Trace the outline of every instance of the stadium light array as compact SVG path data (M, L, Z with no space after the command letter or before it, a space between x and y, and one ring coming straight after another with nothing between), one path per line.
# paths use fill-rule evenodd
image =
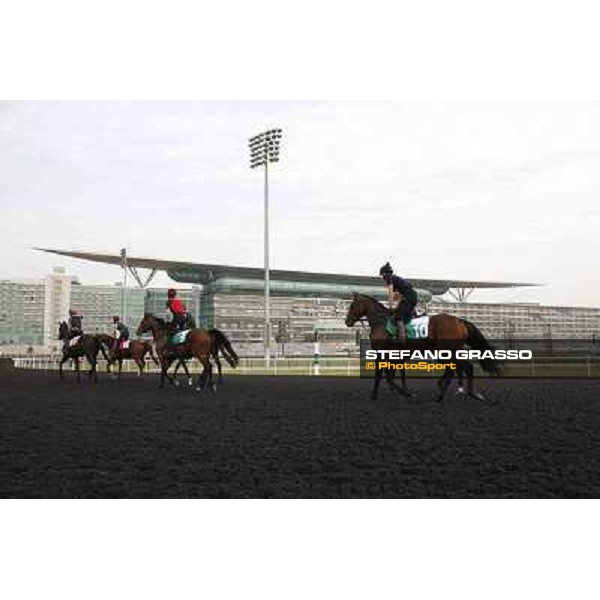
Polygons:
M270 310L269 251L269 224L268 164L279 161L280 142L282 137L282 129L272 129L261 133L249 139L250 159L250 168L264 167L264 280L265 284L264 301L265 306L264 327L264 351L266 368L270 369L270 345L271 333Z

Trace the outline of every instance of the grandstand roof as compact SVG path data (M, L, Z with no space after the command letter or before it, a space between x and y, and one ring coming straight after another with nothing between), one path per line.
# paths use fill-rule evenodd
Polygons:
M127 265L131 267L165 271L173 280L184 283L206 284L221 278L262 279L264 275L264 268L245 267L143 258L127 256ZM381 277L332 273L322 273L271 269L269 278L274 281L284 281L355 285L381 285ZM427 289L438 295L444 293L450 288L509 288L540 285L531 283L491 282L451 279L438 279L408 278L414 287ZM43 248L34 248L38 250L64 256L90 261L121 266L123 261L120 255L114 255Z

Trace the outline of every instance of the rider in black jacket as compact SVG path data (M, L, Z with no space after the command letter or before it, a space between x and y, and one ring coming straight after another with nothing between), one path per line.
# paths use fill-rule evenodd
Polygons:
M380 274L384 280L388 294L390 309L394 310L394 315L398 329L398 339L405 343L406 340L406 329L405 325L413 316L415 306L418 300L416 291L408 281L394 274L391 266L388 261L380 270ZM400 301L396 305L395 292L399 295Z

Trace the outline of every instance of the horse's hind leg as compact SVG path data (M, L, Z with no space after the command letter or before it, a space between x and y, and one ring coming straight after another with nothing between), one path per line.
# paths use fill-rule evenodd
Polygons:
M198 381L198 385L196 389L197 392L202 392L206 386L207 380L210 388L213 393L217 390L212 381L212 366L209 359L207 355L203 355L198 358L203 366L203 370L200 376Z
M447 366L444 372L437 384L438 388L438 393L435 398L437 402L442 402L445 394L449 386L454 375L454 370Z
M467 390L468 396L476 399L482 401L487 401L486 397L481 393L475 392L474 387L474 366L470 363L467 362L465 366L467 373Z
M143 355L142 357L138 357L134 359L138 367L138 377L141 377L145 364L145 361Z
M223 380L222 373L222 365L217 353L214 356L217 367L218 373L218 379L219 385L221 385Z
M469 378L468 373L468 368L469 364L465 361L457 361L457 367L456 371L458 379L458 387L456 393L456 397L463 399L466 395L464 388L464 375L467 371L467 378L470 386L472 383Z

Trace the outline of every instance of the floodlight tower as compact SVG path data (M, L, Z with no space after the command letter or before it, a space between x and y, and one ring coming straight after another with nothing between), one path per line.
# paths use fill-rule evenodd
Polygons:
M123 322L127 322L126 319L127 319L126 315L127 303L126 295L127 291L127 252L126 248L122 248L120 251L123 273L122 293L121 306L121 318Z
M271 334L270 311L269 266L269 233L268 190L268 162L279 162L279 146L282 135L282 129L270 129L249 139L250 153L250 167L253 169L264 165L264 321L264 351L266 368L270 369L270 342Z

